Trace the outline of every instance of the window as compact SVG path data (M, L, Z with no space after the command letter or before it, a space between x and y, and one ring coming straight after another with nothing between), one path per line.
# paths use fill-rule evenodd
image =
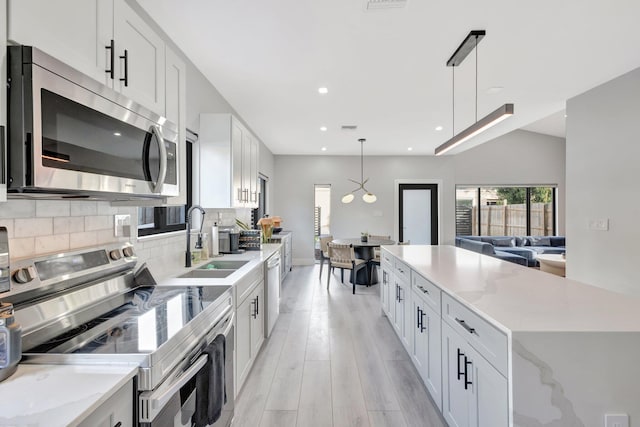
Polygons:
M186 150L187 162L186 160L187 169L186 173L187 181L186 186L187 196L186 205L180 206L158 207L138 207L138 237L158 234L182 230L186 230L186 213L188 209L192 204L192 144L197 139L197 135L187 140Z
M263 217L267 212L267 184L268 178L260 173L259 175L259 184L258 203L258 207L252 210L252 223L251 225L253 229L260 229L257 225L258 220Z
M503 187L456 187L456 235L518 236L531 235L535 236L546 235L555 235L556 187L528 187L507 186Z
M318 261L320 258L320 236L325 235L330 235L331 201L331 186L327 184L314 184L314 227L315 253L315 257Z

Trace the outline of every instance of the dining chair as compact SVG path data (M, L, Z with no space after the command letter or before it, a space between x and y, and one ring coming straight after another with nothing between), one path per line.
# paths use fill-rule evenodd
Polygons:
M379 246L373 248L373 253L374 257L370 260L369 259L369 264L371 268L370 277L373 273L373 268L380 265L380 260L381 250ZM369 235L369 240L374 241L378 241L391 240L391 236L373 235Z
M349 244L337 244L329 242L328 245L328 253L329 257L328 268L330 269L336 267L342 269L341 274L341 281L344 282L344 269L351 270L350 278L353 286L353 290L352 293L355 294L356 280L356 276L358 271L364 268L367 275L367 282L369 282L369 277L368 264L365 260L356 258L353 245ZM328 273L327 285L327 289L329 289L331 274Z
M324 262L329 260L328 247L327 248L328 243L332 241L333 240L333 236L331 235L327 235L329 236L324 236L320 238L320 271L319 278L321 278L323 267Z

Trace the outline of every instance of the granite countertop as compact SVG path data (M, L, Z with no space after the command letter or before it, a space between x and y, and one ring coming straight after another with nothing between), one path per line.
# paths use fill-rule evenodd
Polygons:
M23 427L51 427L76 425L81 422L107 400L121 387L137 374L138 365L97 366L93 365L35 365L21 364L14 374L0 384L0 426Z
M385 250L409 264L413 269L506 333L538 331L622 332L640 332L640 298L621 294L487 256L452 246L401 245L397 246L382 246ZM572 262L568 253L567 263Z

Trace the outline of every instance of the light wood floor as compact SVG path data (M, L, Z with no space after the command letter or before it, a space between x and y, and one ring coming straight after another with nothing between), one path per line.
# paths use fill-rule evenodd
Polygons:
M282 284L281 313L270 338L266 340L236 403L234 427L345 426L397 427L406 426L435 427L446 426L430 398L408 356L386 318L380 314L379 285L368 287L358 286L354 296L345 271L345 285L341 284L339 270L332 276L330 290L326 289L326 267L323 272L322 280L318 280L319 266L295 267Z

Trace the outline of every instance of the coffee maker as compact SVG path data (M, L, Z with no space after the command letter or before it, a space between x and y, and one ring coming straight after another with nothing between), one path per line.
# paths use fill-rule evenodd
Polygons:
M236 231L235 227L219 227L218 231L219 239L219 249L220 253L227 254L237 254L245 252L239 249L239 239L240 233Z

